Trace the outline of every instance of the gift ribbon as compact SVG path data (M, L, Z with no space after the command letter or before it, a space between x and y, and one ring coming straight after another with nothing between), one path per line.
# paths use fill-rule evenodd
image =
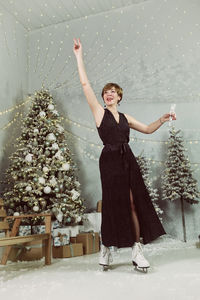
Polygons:
M71 253L71 256L74 257L74 252L72 244L69 244Z
M95 253L95 247L96 241L96 237L95 233L92 234L93 238L93 253Z
M96 240L96 236L93 230L89 230L91 231L84 231L80 233L91 233L93 238L93 253L95 253L96 247L95 248Z

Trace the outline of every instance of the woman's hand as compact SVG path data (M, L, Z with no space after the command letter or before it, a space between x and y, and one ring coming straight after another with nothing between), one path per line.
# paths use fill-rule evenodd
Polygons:
M174 113L169 114L171 113L166 113L168 114L164 114L160 119L160 121L163 125L163 123L170 120L170 116L171 118L171 120L176 120L176 114Z
M76 57L77 58L81 56L82 56L82 46L80 40L81 39L75 39L74 37L73 42L74 40L73 51Z

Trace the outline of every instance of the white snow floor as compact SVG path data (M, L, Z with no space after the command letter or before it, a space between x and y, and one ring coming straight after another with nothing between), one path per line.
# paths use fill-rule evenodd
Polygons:
M0 295L1 299L32 300L49 299L59 300L62 299L88 300L92 299L97 300L104 300L111 299L116 300L129 299L144 300L148 299L159 300L200 300L200 249L196 248L195 242L184 243L180 241L175 240L167 236L158 239L154 242L145 246L144 251L146 258L150 261L151 267L147 274L134 270L131 261L131 248L121 249L113 253L114 260L112 270L105 272L101 270L98 264L98 254L84 256L64 259L54 259L51 266L44 266L44 260L32 262L27 262L9 263L5 266L0 266Z

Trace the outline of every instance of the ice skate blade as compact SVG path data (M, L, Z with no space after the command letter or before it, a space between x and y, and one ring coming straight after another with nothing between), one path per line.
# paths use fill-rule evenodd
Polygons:
M110 268L110 266L108 265L98 264L102 267L102 271L108 271Z
M136 262L132 261L133 264L135 268L135 270L145 273L149 272L148 271L149 266L147 267L139 267Z

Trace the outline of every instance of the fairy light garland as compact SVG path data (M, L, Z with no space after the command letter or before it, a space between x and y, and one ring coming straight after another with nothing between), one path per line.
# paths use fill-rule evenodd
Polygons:
M25 114L21 113L20 113L19 117L16 122L17 123L17 127L16 125L13 130L11 136L10 134L9 142L8 142L1 147L0 152L4 153L12 144L15 148L15 140L19 140L15 138L17 137L16 136L15 134L17 129L21 126L22 122L25 117Z
M29 98L19 104L16 105L10 108L3 111L0 111L0 116L8 113L18 109L23 106L30 102L31 101L31 97L27 97Z

